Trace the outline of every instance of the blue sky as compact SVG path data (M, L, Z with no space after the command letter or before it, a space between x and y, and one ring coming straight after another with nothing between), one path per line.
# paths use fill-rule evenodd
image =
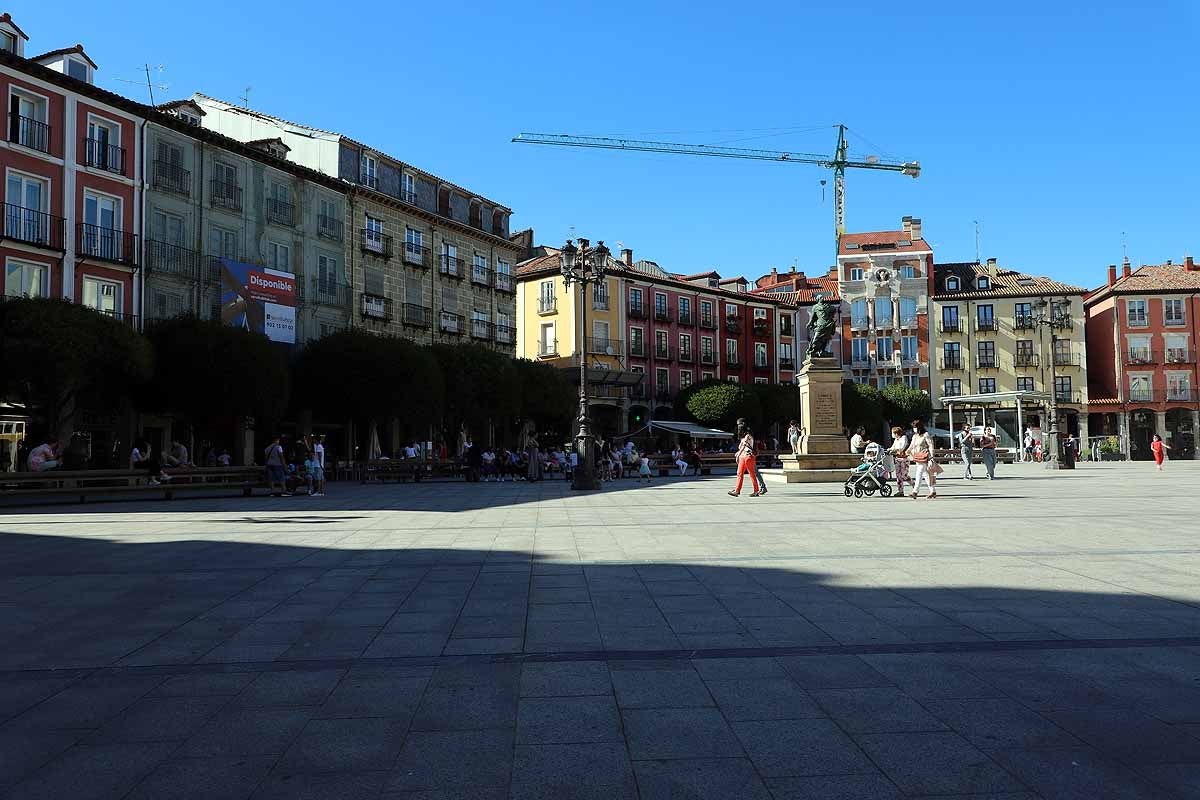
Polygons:
M851 152L921 160L925 172L917 182L895 173L851 171L848 176L848 231L897 228L902 215L920 216L939 261L968 260L975 256L975 219L981 226L981 255L1011 267L1092 287L1104 279L1105 265L1121 260L1123 231L1134 265L1200 254L1200 13L1192 0L1002 3L791 3L633 2L394 3L371 0L339 7L313 2L181 4L134 1L106 14L58 3L21 3L8 9L31 37L30 54L82 41L100 66L99 84L143 100L146 88L117 80L139 80L143 63L163 64L161 99L198 91L235 101L249 85L252 107L316 126L338 130L511 206L515 228L534 226L539 243L559 244L570 232L627 246L671 270L757 275L774 266L820 272L833 260L832 195L818 181L832 177L820 167L515 145L508 140L520 131L595 134L821 152L832 151L837 121L859 133Z

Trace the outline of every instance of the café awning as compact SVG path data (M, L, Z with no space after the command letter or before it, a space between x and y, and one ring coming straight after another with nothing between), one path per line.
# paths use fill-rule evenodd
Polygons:
M735 434L717 429L710 428L694 423L663 420L664 421L650 420L646 425L651 431L655 430L679 434L699 439L705 438L714 439L733 439Z

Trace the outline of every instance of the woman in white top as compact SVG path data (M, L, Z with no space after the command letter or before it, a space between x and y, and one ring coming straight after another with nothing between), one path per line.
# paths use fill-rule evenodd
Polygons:
M896 426L892 428L893 441L887 451L893 459L892 464L898 491L894 497L904 498L905 493L904 487L909 478L908 462L907 458L908 438L901 427Z
M908 459L915 469L915 476L913 480L913 490L911 497L917 500L922 480L928 485L927 499L936 498L936 491L930 471L930 465L933 459L934 444L922 421L914 420L912 424L912 432L906 453Z
M756 497L761 496L760 487L753 468L755 456L755 443L751 430L747 427L739 427L739 431L742 435L738 445L736 456L737 464L737 482L734 490L727 493L735 497L739 496L745 474L749 473L754 490L751 496Z
M850 447L851 453L858 454L863 454L866 442L865 433L865 428L859 427L850 439Z

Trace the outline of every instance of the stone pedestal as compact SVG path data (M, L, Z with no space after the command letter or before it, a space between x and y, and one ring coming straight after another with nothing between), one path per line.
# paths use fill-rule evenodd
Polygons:
M844 376L842 371L833 358L812 358L805 361L796 379L799 388L802 435L799 442L800 451L799 455L781 455L784 477L788 483L815 482L844 482L848 470L861 462L861 456L849 453L849 444L843 432L841 404L841 388Z

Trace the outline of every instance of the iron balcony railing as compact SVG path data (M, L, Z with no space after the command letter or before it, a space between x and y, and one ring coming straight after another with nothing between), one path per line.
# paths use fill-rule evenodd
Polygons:
M272 198L267 198L265 202L266 218L270 222L285 226L294 226L294 205L289 201Z
M628 307L627 312L627 316L631 319L646 319L646 313L645 306L641 304L631 302Z
M390 259L393 253L392 248L393 240L391 236L371 228L361 228L359 232L360 248L362 252L385 259Z
M540 296L538 302L538 312L541 314L545 314L556 313L556 296Z
M714 351L701 351L700 358L700 363L703 365L714 365L717 363L716 356Z
M402 201L411 205L417 205L418 203L417 193L415 191L401 190L400 197Z
M38 120L16 114L10 114L9 121L9 141L31 149L50 154L51 127L47 124Z
M766 320L757 319L752 322L752 335L755 337L764 337L769 335L770 329Z
M698 321L699 327L705 329L710 329L715 330L717 327L716 318L712 315L707 315L701 314Z
M1077 404L1081 402L1081 392L1070 389L1056 389L1054 393L1056 402L1063 403Z
M677 312L677 320L679 325L688 326L695 326L695 315L689 310L685 310L681 308Z
M131 267L137 265L137 236L129 232L87 223L79 223L77 234L77 253L82 258L91 258L120 264Z
M1053 354L1053 361L1054 365L1059 367L1070 366L1081 366L1081 355L1077 353L1065 353L1057 352Z
M1031 315L1016 315L1014 318L1013 329L1018 331L1027 330L1033 330L1037 324L1034 317Z
M55 250L65 250L65 219L47 213L30 209L14 204L5 204L3 238Z
M864 330L871 327L869 318L865 316L852 316L851 321L851 328L855 330Z
M471 338L486 341L491 341L493 334L493 324L489 321L474 319L470 320L470 328Z
M909 329L916 328L918 324L918 318L915 316L900 316L899 327L903 329Z
M672 357L671 347L669 345L659 344L655 346L654 356L656 360L670 361Z
M462 335L465 331L465 321L463 316L458 314L442 311L439 315L439 330L448 335Z
M212 205L234 211L241 211L243 207L243 189L235 183L213 179L210 183L210 200Z
M363 318L383 322L390 322L393 317L393 298L365 292L361 294L361 314Z
M152 164L152 184L155 188L184 196L190 195L191 189L191 173L174 162L162 160L155 160Z
M999 369L999 359L995 356L978 356L976 362L976 369Z
M1159 363L1159 353L1149 349L1135 348L1126 351L1124 364L1129 365L1152 365Z
M588 389L589 397L603 399L619 399L625 396L625 391L622 387L609 384L598 384L590 383Z
M471 284L489 287L492 285L492 278L493 272L488 267L477 265L472 265L471 278Z
M740 318L735 316L729 316L724 319L724 329L729 333L741 333L742 329L742 323Z
M655 321L667 322L670 321L670 309L666 306L657 306L656 304L654 311L654 317Z
M125 148L111 144L106 140L102 139L84 138L85 165L121 175L125 174Z
M685 349L681 347L678 353L678 361L684 363L691 363L694 359L694 351L690 348Z
M513 345L515 337L515 328L512 326L497 324L495 327L495 341L500 344Z
M1014 355L1014 366L1020 368L1035 368L1039 366L1039 355L1032 353L1023 353L1019 352Z
M631 356L640 358L644 358L646 354L646 350L644 340L631 340L629 344L628 353Z
M624 351L624 344L622 340L609 338L595 337L589 337L586 343L587 349L589 354L595 354L615 356L623 355Z
M1147 403L1160 402L1163 398L1162 392L1153 389L1131 388L1129 392L1127 402L1136 403Z
M140 316L135 314L102 309L94 308L92 310L98 313L124 325L134 330L140 330Z
M404 261L409 264L416 266L422 269L430 269L430 257L431 253L430 248L424 247L414 242L405 241L404 246Z
M736 354L731 354L727 352L725 355L725 366L732 368L739 368L741 364L740 357Z
M779 366L781 370L794 370L795 366L795 362L793 358L787 357L789 358L779 358Z
M344 222L339 218L321 214L318 218L317 232L318 236L336 241L343 241Z
M440 257L440 262L439 271L441 275L462 280L463 274L463 263L461 259L443 253Z
M940 332L944 334L954 334L962 332L961 327L961 321L956 319L954 320L949 320L943 319L939 325Z
M640 383L629 387L629 395L632 400L644 400L647 395L647 388L642 384Z
M1192 364L1196 363L1196 351L1180 348L1167 348L1164 355L1163 364Z
M311 295L316 304L321 305L347 308L351 305L352 287L344 283L319 278L311 284Z
M402 321L404 325L422 328L429 328L431 324L431 308L423 306L417 304L405 303L402 309Z
M982 332L994 332L998 330L998 324L995 318L980 318L976 320L976 330Z
M557 341L555 340L539 340L538 347L538 356L544 358L558 356Z
M377 175L364 172L360 172L359 184L372 189L378 189L379 185Z
M592 306L593 310L600 310L605 311L609 310L610 297L607 292L598 292L594 291L593 293Z
M174 244L152 240L145 240L145 261L148 272L156 274L169 274L192 280L198 278L200 258L199 253L190 249Z
M771 368L768 359L758 359L756 358L754 362L753 366L756 371L769 371Z
M1178 387L1174 389L1169 388L1166 397L1167 402L1192 402L1195 398L1195 396L1190 387Z
M498 271L493 274L494 282L494 290L501 292L511 293L514 291L511 273Z

